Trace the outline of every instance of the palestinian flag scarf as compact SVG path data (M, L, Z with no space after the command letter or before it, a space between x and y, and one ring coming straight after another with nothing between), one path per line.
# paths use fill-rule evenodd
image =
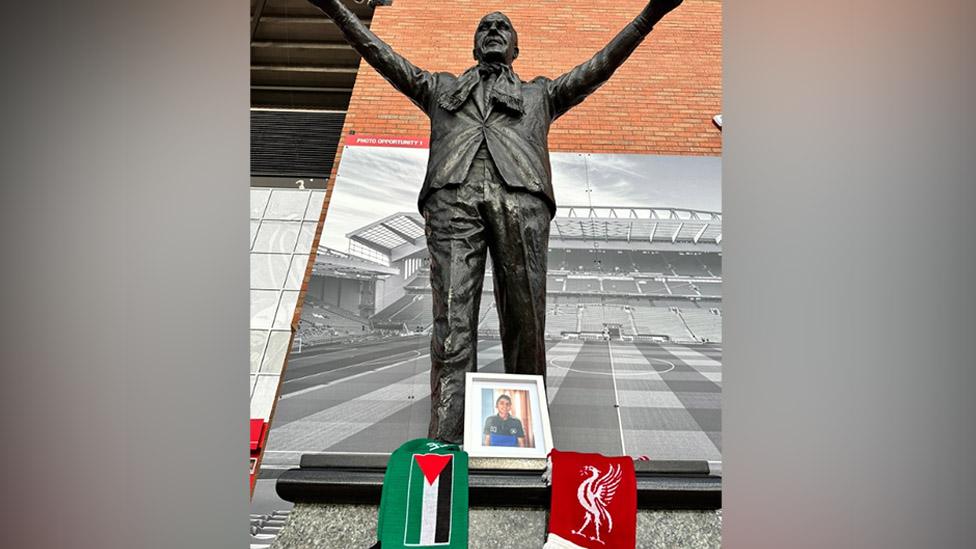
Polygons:
M468 541L468 456L456 445L428 439L415 439L404 444L391 455L384 478L377 530L379 542L375 547L389 549L433 547L447 549L466 548Z
M551 500L549 533L543 549L605 549L612 548L621 549L634 548L636 544L636 480L633 459L629 457L610 458L602 455L552 450L549 456L551 480Z

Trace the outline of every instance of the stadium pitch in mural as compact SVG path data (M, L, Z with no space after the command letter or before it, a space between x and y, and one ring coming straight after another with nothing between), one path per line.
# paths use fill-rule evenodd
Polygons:
M553 188L560 205L551 223L547 262L545 328L548 376L547 390L554 443L560 449L668 459L721 460L721 252L722 228L719 157L552 153ZM431 293L424 221L415 205L428 154L423 138L354 136L346 143L318 250L264 463L291 467L301 454L325 451L386 452L406 439L425 437L429 420ZM500 267L489 265L480 303L477 350L478 372L503 373L498 314L494 304L493 278Z

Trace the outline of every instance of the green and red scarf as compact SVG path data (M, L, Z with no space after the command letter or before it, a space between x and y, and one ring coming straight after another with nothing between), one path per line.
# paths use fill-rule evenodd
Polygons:
M468 456L456 445L428 439L415 439L404 444L391 455L384 478L377 530L379 541L374 547L385 549L411 549L428 547L446 549L466 548L468 541Z

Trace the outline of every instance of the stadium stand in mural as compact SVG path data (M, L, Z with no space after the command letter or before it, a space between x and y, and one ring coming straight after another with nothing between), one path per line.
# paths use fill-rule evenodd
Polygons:
M667 208L567 207L560 208L552 223L547 284L547 335L553 339L600 339L669 341L687 343L721 342L721 250L722 228L721 213ZM417 213L404 212L381 218L346 235L360 256L330 250L320 251L306 302L299 335L303 344L315 344L334 339L395 334L428 333L432 323L428 261L422 218ZM497 336L498 330L490 271L486 277L479 329L483 337Z

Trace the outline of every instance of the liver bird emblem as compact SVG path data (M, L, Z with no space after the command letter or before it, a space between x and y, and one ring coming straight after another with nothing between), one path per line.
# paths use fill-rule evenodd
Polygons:
M622 477L620 465L609 465L606 473L591 465L583 466L580 471L581 476L589 475L579 486L577 492L578 501L586 512L582 526L577 530L572 530L573 534L585 537L592 541L604 544L600 537L602 526L606 525L606 532L611 532L613 528L613 517L607 509L613 499ZM589 536L583 532L592 524L594 535Z

